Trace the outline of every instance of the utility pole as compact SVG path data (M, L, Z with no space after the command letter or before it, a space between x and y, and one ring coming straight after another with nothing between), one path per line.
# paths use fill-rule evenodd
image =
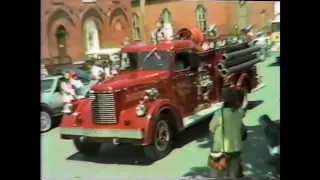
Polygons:
M146 41L145 26L145 4L146 0L140 0L140 15L141 31L141 39L142 41Z

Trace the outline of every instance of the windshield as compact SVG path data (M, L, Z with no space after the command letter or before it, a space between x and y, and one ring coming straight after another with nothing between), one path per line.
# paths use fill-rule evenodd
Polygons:
M280 32L280 22L275 22L271 24L271 31L274 32Z
M162 52L152 51L151 52L135 53L127 53L127 68L123 69L126 70L167 70L169 69L170 59L170 53L168 52L160 51Z
M51 92L52 88L53 88L53 84L54 80L52 79L45 79L47 80L42 80L41 83L41 88L42 92L47 93L47 92Z

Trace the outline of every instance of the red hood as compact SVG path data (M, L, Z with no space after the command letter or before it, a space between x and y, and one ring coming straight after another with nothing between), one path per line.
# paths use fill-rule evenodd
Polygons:
M150 84L160 80L167 79L168 79L169 73L168 71L137 71L133 72L127 71L123 71L119 73L119 74L103 84L101 84L97 85L92 88L93 91L103 91L116 90L120 90L133 86L145 84Z

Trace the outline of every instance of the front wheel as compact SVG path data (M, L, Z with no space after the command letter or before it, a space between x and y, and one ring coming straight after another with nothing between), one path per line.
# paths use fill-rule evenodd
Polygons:
M101 143L99 143L88 141L87 140L85 137L81 137L73 140L73 142L77 150L81 153L88 156L94 156L98 155L101 145Z
M149 145L144 147L144 151L146 156L150 159L155 161L161 159L165 157L172 151L173 143L172 139L173 137L172 129L168 121L165 117L160 117L160 119L156 124L155 132L154 136L153 143Z
M41 132L45 132L50 130L52 127L52 119L50 115L47 111L41 111L40 122L41 122L41 126L40 128Z

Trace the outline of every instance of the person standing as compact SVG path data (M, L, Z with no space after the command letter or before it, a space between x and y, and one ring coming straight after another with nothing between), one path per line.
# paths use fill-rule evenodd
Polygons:
M44 64L42 62L41 65L41 79L45 78L49 75L47 70Z
M111 65L110 61L111 62L110 60L107 60L103 62L103 66L101 67L103 67L104 75L105 76L104 79L106 80L111 78L112 76L112 69Z
M92 79L90 83L95 84L97 84L103 80L105 76L104 74L104 70L102 66L102 62L98 60L93 63L92 64L90 72L91 70L91 77Z
M208 160L208 164L211 168L212 172L212 176L215 178L239 178L243 177L242 172L241 160L240 156L243 148L243 141L245 137L245 127L242 121L245 115L245 110L241 109L242 103L239 97L239 93L237 90L230 88L226 88L223 92L224 103L221 109L216 111L209 125L209 128L213 136L213 144Z
M122 70L127 68L129 65L129 58L127 53L122 53L120 57L121 57L121 64L120 62L121 66L120 69ZM127 36L127 38L125 38L125 40L122 44L121 48L123 48L130 45L130 40Z
M84 95L82 91L83 91L83 86L84 86L81 80L78 79L78 74L77 74L73 72L71 72L70 74L71 78L70 76L70 82L75 90L75 93L77 97L77 99L84 98Z
M71 113L71 108L72 106L71 101L75 99L76 99L76 93L74 88L73 87L72 83L70 81L71 77L71 73L66 71L66 72L63 73L63 78L60 84L60 86L63 98L63 102L65 103L63 107L62 113Z
M159 18L156 22L156 30L152 32L152 42L155 44L157 44L163 41L171 40L173 39L172 34L169 30L164 27L164 20L161 18Z

